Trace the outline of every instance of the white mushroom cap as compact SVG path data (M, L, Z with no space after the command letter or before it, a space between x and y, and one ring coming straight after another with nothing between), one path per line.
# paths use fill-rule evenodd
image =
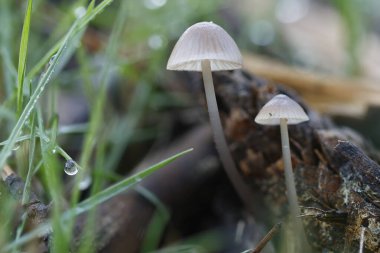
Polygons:
M309 118L300 105L285 95L281 94L274 97L262 107L255 119L256 123L264 125L280 125L280 119L287 119L287 124L297 124L309 120Z
M170 70L202 71L201 66L201 60L210 60L211 70L213 71L238 69L242 67L242 56L235 42L223 28L211 22L201 22L193 25L184 32L177 42L168 61L167 69Z

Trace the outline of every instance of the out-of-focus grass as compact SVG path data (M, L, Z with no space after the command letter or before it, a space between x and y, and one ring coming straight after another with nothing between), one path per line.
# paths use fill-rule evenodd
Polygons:
M352 75L356 75L360 74L360 67L359 63L360 53L360 44L365 33L364 14L363 8L363 4L356 0L345 1L339 0L334 0L333 2L341 17L345 28L346 42L346 49L349 60L348 61L347 72Z
M52 246L53 252L64 250L71 246L67 240L71 231L67 230L67 222L73 219L80 214L93 209L100 204L135 185L142 180L154 172L155 172L180 157L192 151L192 149L187 149L155 164L150 167L135 174L114 184L79 203L75 207L63 212L56 208L62 205L62 203L55 203L54 209L56 209L57 215L53 214L52 222L48 222L41 225L31 232L11 242L3 248L4 252L22 245L27 242L37 237L48 229L53 230L56 243L53 242ZM55 181L52 183L48 177L47 183L51 191L50 194L54 195L54 199L53 203L62 199L62 192L59 191L60 186L56 186L59 184L57 175ZM58 167L54 164L56 161L56 157L51 155L53 154L52 149L47 146L45 147L50 150L44 153L47 166ZM48 174L55 170L53 168L51 171L45 170ZM50 174L49 176L55 176Z
M84 234L90 239L94 237L94 211L100 203L136 184L147 176L188 151L180 153L138 174L123 180L115 172L125 151L132 142L150 139L156 136L155 125L139 128L140 123L153 115L159 121L159 111L171 106L181 106L180 100L166 99L165 105L156 101L162 97L160 88L155 85L164 80L169 41L177 37L184 29L202 16L212 19L217 1L186 0L182 1L118 1L106 0L88 3L82 0L69 2L41 0L16 2L9 0L0 1L0 71L0 172L7 163L26 181L21 203L27 203L30 190L40 189L37 193L44 202L52 205L51 220L29 232L25 231L24 222L17 222L22 214L14 211L21 210L4 187L0 187L0 216L5 222L0 225L0 251L20 252L23 245L51 227L54 232L51 243L51 252L69 252L72 230L76 215L91 210ZM60 109L62 92L81 97L88 108L87 122L80 121L63 125L61 119L74 111ZM168 213L162 212L166 208L156 201L161 212L156 215L164 218L153 223L146 247L154 250L168 218ZM73 160L80 171L76 176L70 178L63 173L66 160ZM91 189L88 197L80 200L81 184L88 177L92 182ZM75 134L85 138L78 154L69 150L78 145L68 143ZM121 108L112 100L112 88L123 94ZM94 251L93 243L89 240L78 249L82 253ZM173 13L181 17L173 21ZM35 182L43 188L34 188ZM110 182L114 185L106 188Z
M22 33L21 38L19 54L18 69L18 79L17 77L18 82L17 87L18 90L17 95L17 110L18 114L20 114L23 106L23 99L24 91L23 93L24 81L25 69L26 65L27 51L29 35L32 7L33 2L34 1L30 0L28 2L27 10L25 16Z

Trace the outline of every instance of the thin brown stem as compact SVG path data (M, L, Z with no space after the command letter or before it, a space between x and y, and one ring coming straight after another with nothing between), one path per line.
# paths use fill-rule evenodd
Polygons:
M260 253L262 250L266 245L273 237L276 233L278 233L281 228L281 223L276 223L272 228L264 237L257 245L256 248L250 253Z

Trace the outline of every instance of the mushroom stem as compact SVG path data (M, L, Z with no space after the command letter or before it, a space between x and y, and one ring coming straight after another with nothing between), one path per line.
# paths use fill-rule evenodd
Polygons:
M282 147L283 159L285 170L285 176L287 192L291 215L294 219L300 215L300 208L298 204L296 189L295 185L295 181L292 167L289 140L288 134L287 119L281 117L280 121L280 125L281 137Z
M295 252L310 252L309 250L310 248L307 242L306 235L301 220L297 219L301 214L296 191L294 176L292 167L291 158L289 139L288 134L287 119L281 117L280 122L280 127L282 147L284 165L285 169L285 177L288 199L290 207L290 221L293 222L295 230L293 234L295 237L292 239L295 240L295 246L297 250ZM288 252L294 252L294 250Z
M215 145L216 143L216 148L226 173L233 185L238 194L243 202L249 210L253 211L252 203L252 199L250 190L243 180L236 167L227 144L224 134L223 129L220 118L215 94L212 75L210 61L208 60L201 60L202 73L209 115L214 139Z

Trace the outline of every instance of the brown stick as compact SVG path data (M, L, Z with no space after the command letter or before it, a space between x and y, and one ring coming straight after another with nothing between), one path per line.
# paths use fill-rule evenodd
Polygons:
M6 164L1 172L1 176L3 181L5 181L7 177L14 173L12 169Z
M282 223L276 223L272 228L264 237L257 245L256 248L250 253L260 253L267 244L273 237L274 235L278 233L281 228Z
M30 192L28 202L21 207L24 208L28 218L25 225L24 231L29 231L33 229L39 225L47 221L49 215L50 207L46 205L39 200L37 196L34 192ZM3 180L13 198L19 200L21 206L21 202L24 190L25 184L21 178L6 164L1 174ZM41 237L31 242L26 247L27 249L30 245L33 251L42 252L47 252L48 250L49 237L51 236L50 232L40 236Z

